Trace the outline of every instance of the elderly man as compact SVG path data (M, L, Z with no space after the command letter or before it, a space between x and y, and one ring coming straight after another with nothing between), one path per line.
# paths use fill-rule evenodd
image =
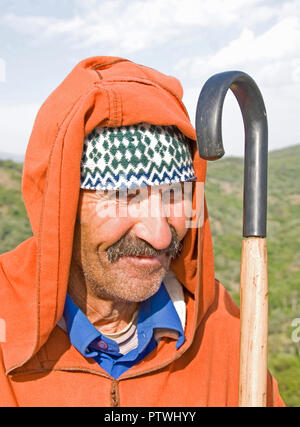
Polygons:
M23 194L34 236L1 257L0 317L5 320L5 341L1 344L0 363L0 406L238 406L239 310L223 287L214 277L213 258L209 222L205 205L197 206L200 197L196 190L204 186L206 163L198 157L195 142L195 134L182 101L182 87L176 79L121 58L95 57L80 62L42 106L34 126L25 159L23 181ZM268 375L268 406L282 406L275 380Z

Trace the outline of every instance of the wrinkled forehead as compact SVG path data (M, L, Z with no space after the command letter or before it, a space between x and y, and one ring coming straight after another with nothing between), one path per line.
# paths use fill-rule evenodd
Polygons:
M163 196L163 199L166 201L168 197L172 197L172 201L177 197L178 200L181 200L184 195L192 195L195 187L196 181L194 180L189 180L191 181L177 182L166 184L137 187L113 190L90 190L80 189L81 194L89 194L93 198L97 199L101 199L106 198L111 200L113 199L130 201L135 200L140 201L146 198L150 199L151 197L156 195Z
M136 125L117 127L119 128L99 127L95 128L85 139L81 163L81 179L80 188L84 190L109 191L123 191L153 187L171 186L175 184L193 181L196 179L188 140L175 126L159 126L146 123L141 123Z
M193 200L194 194L200 201L199 192L197 194L197 182L193 180L175 183L134 188L119 190L94 190L80 189L80 195L78 209L78 217L84 212L85 218L89 218L88 222L92 225L95 219L106 218L118 218L118 226L122 225L120 221L123 221L123 226L129 218L131 220L135 218L143 219L148 218L157 218L161 219L162 217L171 218L173 224L176 218L183 219L189 223L194 214L193 207Z

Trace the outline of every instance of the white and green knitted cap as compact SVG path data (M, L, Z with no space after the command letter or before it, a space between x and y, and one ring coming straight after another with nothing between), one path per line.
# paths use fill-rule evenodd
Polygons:
M85 138L81 164L81 188L92 190L124 190L133 188L182 182L196 179L193 166L187 138L174 126L160 126L143 123L113 128L109 127L97 127Z

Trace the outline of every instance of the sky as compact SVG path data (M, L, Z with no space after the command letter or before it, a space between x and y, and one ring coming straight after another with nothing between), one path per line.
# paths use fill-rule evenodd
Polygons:
M273 150L300 143L300 0L83 0L0 0L0 152L24 155L38 109L48 96L61 82L79 61L90 56L119 56L156 69L166 74L177 77L183 86L184 94L183 100L188 110L191 121L195 126L195 112L200 91L206 81L213 75L224 71L235 70L246 72L255 80L263 96L266 107L269 127L269 149ZM222 128L226 155L244 156L244 132L241 114L234 95L229 91L225 99Z

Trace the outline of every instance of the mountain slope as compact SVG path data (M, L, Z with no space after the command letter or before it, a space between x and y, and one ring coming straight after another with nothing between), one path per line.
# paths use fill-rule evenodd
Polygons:
M269 368L278 381L281 394L288 406L300 406L300 327L298 334L295 325L300 326L300 144L286 149L271 152L269 156L268 197L268 220L267 235L269 282ZM239 301L239 279L242 233L243 160L238 158L227 158L209 163L206 187L206 196L213 235L216 277L225 285L237 302ZM8 160L0 160L0 253L11 250L21 242L31 236L31 230L22 199L21 190L22 165Z
M272 372L278 380L282 395L289 406L300 406L300 332L294 327L300 323L300 144L286 149L271 152L269 156L268 191L268 213L267 232L269 297L269 365ZM238 303L239 299L239 280L242 236L243 200L243 160L238 158L226 158L208 164L208 171L206 189L206 196L211 223L214 247L216 277L227 287Z

